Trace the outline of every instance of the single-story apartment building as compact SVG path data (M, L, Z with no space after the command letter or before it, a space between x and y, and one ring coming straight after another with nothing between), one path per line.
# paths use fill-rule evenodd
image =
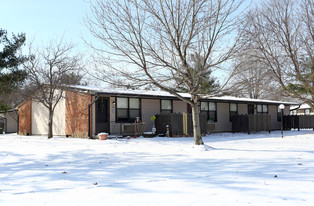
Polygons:
M191 112L189 105L168 92L158 91L151 91L120 89L109 89L97 87L85 86L69 86L64 93L64 97L58 104L55 110L53 125L53 134L67 136L87 136L89 130L91 135L96 135L101 132L106 132L112 135L120 135L126 125L133 125L137 116L145 125L145 131L151 131L155 122L151 119L155 114L168 112L169 113L187 113ZM297 104L286 102L257 99L239 98L228 96L217 97L209 96L202 96L200 102L200 110L208 114L208 120L214 122L215 126L214 132L227 132L232 131L232 123L230 117L234 114L271 114L271 127L273 130L280 129L281 121L278 117L280 115L279 104L285 104L284 114L289 114L290 106ZM47 126L48 110L40 103L29 99L18 106L19 120L19 134L30 135L45 135L49 132ZM190 98L190 94L182 93L183 98Z

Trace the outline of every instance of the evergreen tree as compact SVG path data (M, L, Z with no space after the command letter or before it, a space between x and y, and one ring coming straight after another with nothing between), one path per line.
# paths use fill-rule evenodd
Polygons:
M77 72L68 72L70 73L66 73L62 75L62 80L61 80L63 84L68 85L87 85L87 82L83 80L83 75Z
M6 96L13 92L26 78L26 72L18 67L26 60L26 57L18 54L18 50L22 47L25 41L25 34L12 35L12 39L9 39L5 30L0 29L0 111L7 111L10 107L10 102L6 101L7 100Z
M211 94L215 93L220 86L218 82L216 82L216 79L212 77L212 72L210 69L208 72L204 74L203 78L201 79L200 88L201 86L200 93L203 94Z
M199 86L200 87L199 92L201 94L214 94L220 87L219 83L216 80L212 75L212 69L208 68L208 70L200 76L199 81L200 81ZM200 75L197 73L201 70L199 69L205 67L210 67L209 66L208 64L204 63L204 58L202 57L197 53L190 55L191 64L190 73L194 75ZM179 83L177 80L177 85L176 90L179 92L188 92L188 89L184 83Z
M314 98L313 90L314 84L314 57L311 57L300 61L300 78L302 78L306 84L298 82L290 82L287 87L287 88L295 93L297 93L306 96L306 94L311 101L312 99L312 102L308 102L313 104Z

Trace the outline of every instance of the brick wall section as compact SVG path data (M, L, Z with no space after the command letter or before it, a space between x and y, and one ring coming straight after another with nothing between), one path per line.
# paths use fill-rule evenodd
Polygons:
M68 136L79 137L87 137L88 129L88 105L92 100L92 98L90 94L83 93L72 91L66 91L66 109L65 113L66 123L66 135ZM92 117L91 119L91 126L92 124ZM92 110L91 112L91 117L92 115Z
M32 133L31 128L31 124L32 120L31 116L32 100L30 99L19 106L18 110L19 118L19 126L18 124L19 130L19 134L22 135L31 135Z

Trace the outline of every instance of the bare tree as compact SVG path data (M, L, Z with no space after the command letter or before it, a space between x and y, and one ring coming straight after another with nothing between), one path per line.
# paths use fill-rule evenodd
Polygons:
M31 96L33 100L42 103L48 110L48 138L53 138L53 117L55 109L60 100L64 97L65 79L73 72L79 72L82 68L80 61L81 57L77 55L73 55L72 51L74 47L72 44L64 43L62 39L58 41L51 41L47 47L39 48L34 50L32 46L29 47L29 52L30 58L24 63L24 67L28 74L28 86L34 90Z
M104 81L111 83L118 82L122 85L143 85L150 84L172 94L191 105L192 113L195 145L203 144L200 130L199 115L199 95L201 78L210 70L216 69L223 63L229 60L236 48L233 32L237 25L236 12L242 1L230 0L164 0L160 1L140 0L122 0L118 1L110 0L96 0L91 6L93 16L89 16L85 20L87 26L90 31L104 46L103 48L91 45L98 54L97 59L102 66L101 70ZM177 86L184 84L192 98L186 99L179 94ZM197 67L193 67L193 56L196 52L201 56L202 60Z
M309 104L314 110L314 59L313 55L314 47L314 0L270 0L253 10L248 14L242 28L244 32L243 41L246 45L250 44L255 46L252 56L253 59L258 59L271 71L283 90L291 96Z
M277 100L278 94L280 91L280 86L275 80L273 73L269 70L265 64L258 59L254 59L254 55L251 54L254 52L254 49L246 48L242 48L239 50L239 54L235 59L235 67L238 67L237 72L233 75L231 80L227 87L226 92L231 93L236 96L257 99L270 99Z

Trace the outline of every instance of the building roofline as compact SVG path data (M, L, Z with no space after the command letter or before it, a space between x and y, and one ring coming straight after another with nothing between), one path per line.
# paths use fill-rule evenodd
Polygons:
M105 95L117 97L132 97L152 99L168 99L179 100L177 97L167 92L163 91L136 90L123 89L107 88L73 85L75 86L69 86L68 89L69 90L89 93L93 95L98 95L100 96ZM277 105L281 104L288 105L300 105L297 103L281 101L278 101L259 99L242 98L230 96L217 96L201 95L199 99L206 101L211 101L227 103L260 104L264 104ZM188 99L190 98L190 94L186 93L180 93L181 97Z

